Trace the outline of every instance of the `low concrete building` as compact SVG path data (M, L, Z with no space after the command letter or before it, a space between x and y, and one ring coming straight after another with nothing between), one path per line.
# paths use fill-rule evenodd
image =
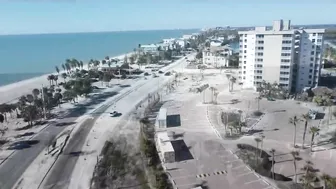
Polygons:
M157 128L167 128L167 109L163 108L162 107L159 111L159 112L156 119L156 124L155 124Z
M162 162L168 163L172 163L175 162L175 152L173 147L170 141L170 139L167 132L157 132L155 139L156 145L159 152L159 156Z

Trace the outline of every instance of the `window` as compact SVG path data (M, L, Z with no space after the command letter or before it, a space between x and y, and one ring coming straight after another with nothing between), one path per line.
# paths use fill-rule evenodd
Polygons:
M244 61L244 64L246 64L246 61Z
M312 45L312 49L316 48L315 47L315 45Z
M312 77L312 75L308 75L310 76L307 78L311 79Z
M281 42L283 43L281 44L291 44L291 40L285 40Z
M291 50L291 47L282 47L282 50Z
M313 33L313 36L316 36L316 33Z
M263 50L265 48L261 47L257 47L258 50Z
M310 67L313 67L313 63L310 63Z
M243 57L246 58L246 56Z
M311 81L308 81L308 84L311 85Z
M264 38L264 35L256 35L257 38Z
M242 45L239 45L240 48L242 48Z
M244 45L244 48L247 48L247 45Z
M289 69L290 66L281 65L280 68L285 69Z
M258 44L264 44L264 41L258 41Z
M262 71L263 70L255 70L255 73L260 73L261 75Z
M261 68L264 67L260 64L257 64L256 66L257 68Z
M291 61L288 59L281 59L281 62L284 63L289 63Z
M312 57L309 59L312 61L314 61L314 58Z
M243 76L243 79L245 79L245 76Z
M310 68L309 73L312 73L312 69L311 70Z
M246 49L245 51L244 49L244 53L247 53Z
M284 78L280 77L280 81L288 81L290 79L288 78Z
M246 66L244 66L243 69L246 69Z
M284 34L283 37L292 37L292 35L290 34Z
M288 87L288 84L286 84L280 83L279 85L283 87Z
M311 51L311 55L314 55L316 53L313 51Z
M257 62L263 62L263 59L256 59Z
M317 42L322 42L322 39L317 39Z
M289 53L281 53L281 56L291 56L291 54Z
M245 72L247 71L243 71L243 74L247 73Z
M312 41L314 44L316 40L314 39L312 39Z
M240 37L244 36L242 35L244 34L239 34Z
M318 37L319 35L320 37L324 35L322 33L318 33Z
M285 75L289 75L289 72L280 72L280 74Z
M247 42L247 39L245 39L244 42Z
M257 53L258 56L263 56L263 53Z
M262 79L262 76L256 76L253 78L258 79Z
M247 37L247 34L243 35L246 37Z

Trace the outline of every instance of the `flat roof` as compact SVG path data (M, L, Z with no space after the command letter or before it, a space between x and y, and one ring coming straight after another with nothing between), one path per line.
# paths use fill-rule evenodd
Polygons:
M268 35L285 34L294 34L296 30L297 31L302 31L302 30L308 33L325 33L325 29L293 29L287 30L275 31L271 29L272 30L259 30L259 28L254 29L256 30L242 31L238 31L238 34L263 34Z
M167 116L167 109L163 108L160 108L158 115L158 120L166 120Z
M160 151L164 153L165 152L174 152L174 149L172 145L168 136L168 133L166 132L157 132L158 146L159 144Z

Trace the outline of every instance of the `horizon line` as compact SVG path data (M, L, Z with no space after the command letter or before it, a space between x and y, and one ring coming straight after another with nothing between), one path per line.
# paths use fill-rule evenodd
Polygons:
M173 29L148 29L130 30L123 30L99 31L82 31L64 32L60 32L42 33L23 33L5 34L1 34L0 32L0 36L14 36L31 35L37 35L62 34L79 34L96 33L111 33L128 32L136 32L157 31L165 31L182 30L201 30L201 28L177 28Z

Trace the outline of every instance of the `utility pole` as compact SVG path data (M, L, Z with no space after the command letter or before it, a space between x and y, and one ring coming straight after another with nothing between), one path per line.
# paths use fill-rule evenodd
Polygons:
M43 88L44 88L42 83L41 95L42 94L43 109L44 119L48 119L46 117L46 110L45 101L45 97Z

